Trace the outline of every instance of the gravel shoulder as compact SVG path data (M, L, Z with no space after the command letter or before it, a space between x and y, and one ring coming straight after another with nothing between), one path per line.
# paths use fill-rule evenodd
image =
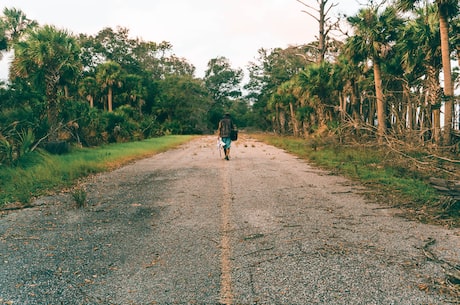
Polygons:
M231 161L222 160L217 149L215 137L202 137L173 150L144 159L109 173L92 176L81 183L88 195L88 207L76 209L69 192L36 199L33 208L16 211L3 211L0 215L0 304L383 304L460 304L459 298L449 293L447 273L460 267L460 230L418 223L397 216L400 211L366 200L362 194L367 190L357 183L316 168L279 149L262 143L241 134L239 141L233 142Z

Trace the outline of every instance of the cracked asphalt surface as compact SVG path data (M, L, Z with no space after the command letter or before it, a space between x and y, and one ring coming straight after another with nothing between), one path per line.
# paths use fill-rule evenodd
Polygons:
M397 216L398 210L365 201L363 194L366 189L354 182L318 169L281 150L242 136L233 144L231 161L223 161L217 150L215 137L202 137L173 150L144 159L109 173L93 176L82 182L88 196L88 207L75 209L71 194L65 193L37 199L33 208L16 211L3 211L0 218L0 304L355 304L450 304L459 302L440 289L436 283L446 282L445 269L460 264L460 231L409 221ZM427 257L427 249L436 259Z

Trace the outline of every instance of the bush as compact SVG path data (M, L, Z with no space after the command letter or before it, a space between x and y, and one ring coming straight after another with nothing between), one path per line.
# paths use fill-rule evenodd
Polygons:
M64 141L56 141L52 142L48 142L45 146L46 151L47 151L52 154L56 154L59 155L67 153L71 152L70 151L70 145L68 142Z

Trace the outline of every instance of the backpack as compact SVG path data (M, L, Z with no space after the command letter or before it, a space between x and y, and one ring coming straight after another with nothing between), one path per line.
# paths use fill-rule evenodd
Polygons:
M232 129L230 134L230 138L232 141L236 141L238 138L238 130L236 129Z

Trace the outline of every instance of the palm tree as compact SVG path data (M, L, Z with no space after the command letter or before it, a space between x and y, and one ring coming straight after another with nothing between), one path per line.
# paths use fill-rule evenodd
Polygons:
M362 112L363 108L360 99L360 80L364 78L365 74L361 67L354 64L348 57L343 54L341 54L335 62L334 73L339 79L335 80L342 85L337 89L341 88L342 92L340 93L341 97L341 104L340 108L342 120L349 114L353 121L355 127L357 124L364 121L363 113ZM347 103L347 98L350 101Z
M440 40L439 23L437 17L437 7L432 5L427 6L416 10L417 18L408 22L397 45L403 55L403 63L406 74L418 79L420 79L424 82L426 101L426 105L419 105L422 110L426 108L432 110L432 125L431 123L432 137L436 143L440 143L441 132L440 115L440 92L439 75L442 65L441 57Z
M147 95L147 88L143 85L141 76L133 74L128 74L125 78L124 90L128 100L127 102L130 104L134 104L133 106L137 108L140 117L142 115L142 108L145 103L145 99Z
M295 137L299 136L299 125L296 116L296 102L298 99L295 93L298 86L298 82L294 78L281 84L272 95L269 101L268 108L270 110L273 112L275 120L274 121L275 129L284 135L286 132L286 125L291 126L292 128L292 132Z
M356 16L352 16L347 19L353 28L355 35L348 39L345 49L346 49L350 58L354 58L363 61L370 59L372 62L374 73L374 78L375 92L377 103L377 109L378 131L379 141L381 141L386 131L386 105L382 85L382 80L381 65L388 53L391 45L395 40L397 36L397 30L403 22L397 16L395 8L389 7L385 8L383 12L379 13L379 7L370 7L361 9Z
M115 85L119 87L122 85L121 81L121 77L122 71L121 66L117 63L112 61L108 61L108 62L101 64L97 67L96 78L97 82L103 89L108 88L107 98L108 106L108 111L111 112L113 111L112 101L113 99L113 88Z
M8 40L6 34L6 26L3 20L1 18L0 20L0 52L3 51L7 50L8 46ZM1 61L3 55L1 52L0 55L0 59Z
M46 101L47 116L49 125L49 141L55 141L59 138L57 133L58 125L59 103L58 94L58 89L62 76L70 71L76 70L80 68L79 55L80 50L74 38L64 30L59 30L52 26L47 25L31 31L26 40L22 40L17 42L14 47L15 52L10 71L12 77L28 78L37 90L44 90Z
M2 23L8 45L7 49L9 50L14 44L18 42L20 37L28 30L32 29L38 26L38 24L36 21L28 19L25 14L25 13L20 10L13 8L4 8L3 12L3 16L1 22Z
M333 65L326 61L317 64L313 64L306 67L305 70L300 72L298 80L300 85L303 89L303 94L310 97L309 105L314 108L317 116L317 121L320 128L325 126L328 120L332 118L331 109L333 109L335 105L332 99L333 95L332 95L336 85L331 82L331 78L333 73Z
M435 0L436 4L438 8L439 26L441 42L442 63L444 74L444 88L445 104L444 127L443 140L445 144L451 144L451 134L453 118L453 102L454 92L451 69L449 43L449 19L457 15L459 11L459 4L458 0ZM412 10L417 3L421 2L421 0L398 0L398 6L400 9L405 11Z
M94 77L88 76L81 80L78 87L78 92L81 96L86 98L87 99L92 109L94 106L94 98L97 92L98 88L96 80Z

